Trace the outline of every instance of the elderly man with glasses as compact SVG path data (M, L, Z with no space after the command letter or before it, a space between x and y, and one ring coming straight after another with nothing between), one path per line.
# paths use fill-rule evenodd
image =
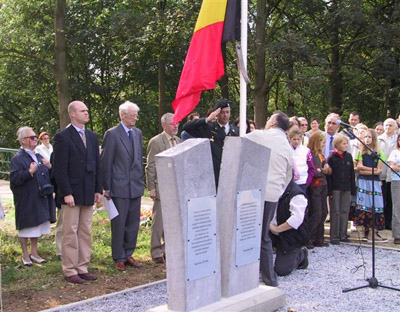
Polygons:
M127 101L119 106L119 111L121 122L117 126L110 129L105 133L103 143L101 157L104 194L107 200L112 199L118 211L119 215L111 220L111 231L112 237L111 241L112 255L117 270L125 271L125 265L136 267L137 269L143 266L131 256L136 247L140 221L140 217L141 197L144 192L144 187L142 157L142 131L135 126L138 118L139 106L134 103Z

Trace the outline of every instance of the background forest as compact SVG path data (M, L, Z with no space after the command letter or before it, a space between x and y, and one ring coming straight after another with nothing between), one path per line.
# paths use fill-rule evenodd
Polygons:
M76 1L55 0L0 0L0 147L18 148L15 132L19 126L30 125L38 132L46 130L53 134L68 123L65 107L71 99L83 100L90 109L91 120L88 127L96 131L101 139L105 130L118 123L118 106L127 99L137 103L141 109L138 127L143 131L145 143L159 131L159 116L170 110L201 3L200 0L83 0ZM248 115L262 128L267 117L274 109L280 109L291 115L324 118L329 111L337 111L345 120L351 111L358 110L364 121L370 125L389 116L393 117L399 114L400 50L400 5L399 1L321 0L249 0L249 13L248 72L251 82L248 88ZM229 42L224 49L226 60L226 73L215 90L204 92L197 110L203 115L213 103L223 96L238 104L239 99L239 83L234 46ZM238 105L233 108L233 119L239 115Z

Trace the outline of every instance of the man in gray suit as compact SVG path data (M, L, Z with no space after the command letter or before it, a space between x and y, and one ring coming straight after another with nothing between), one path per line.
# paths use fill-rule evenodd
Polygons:
M161 123L164 131L151 139L149 142L147 150L147 164L146 168L147 184L150 197L154 200L153 209L153 221L151 231L151 256L156 263L163 263L165 258L164 236L162 216L160 200L158 189L157 177L155 161L155 155L172 147L181 142L180 138L176 136L178 131L179 124L174 125L173 120L174 113L166 113L161 118Z
M105 133L103 143L101 156L102 166L104 195L108 200L112 199L118 211L119 215L111 220L112 248L112 254L116 269L121 271L125 271L125 265L128 265L139 268L143 265L133 259L132 255L136 246L140 220L141 197L144 192L144 187L142 163L142 131L134 127L138 117L139 107L135 104L128 101L120 105L119 110L121 121L119 125L110 129Z

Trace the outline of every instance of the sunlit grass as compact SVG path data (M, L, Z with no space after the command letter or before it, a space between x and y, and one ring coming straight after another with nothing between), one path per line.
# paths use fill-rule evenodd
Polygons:
M1 247L1 255L2 283L3 291L22 291L25 289L45 289L60 286L64 283L61 266L61 262L56 258L55 243L55 227L53 224L50 235L42 236L39 240L39 254L49 262L45 264L36 264L32 267L24 267L21 260L22 253L15 228L15 217L14 208L12 202L4 204L4 199L2 199L3 205L5 209L5 220L0 221L1 231L0 235ZM118 274L115 269L111 253L111 236L110 223L106 211L102 210L95 210L93 218L92 229L92 250L90 267L89 268L91 272L105 277ZM137 247L133 256L139 261L147 263L151 263L150 250L150 227L141 226L139 232Z

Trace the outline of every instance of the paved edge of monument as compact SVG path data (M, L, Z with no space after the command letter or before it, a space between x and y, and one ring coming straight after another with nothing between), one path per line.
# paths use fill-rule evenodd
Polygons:
M259 287L239 294L231 297L223 298L218 302L193 310L198 312L203 311L211 312L222 311L239 312L243 311L260 312L271 312L285 306L286 302L286 297L284 291L279 288L261 285ZM163 305L148 310L145 312L165 312L169 311L167 305Z

